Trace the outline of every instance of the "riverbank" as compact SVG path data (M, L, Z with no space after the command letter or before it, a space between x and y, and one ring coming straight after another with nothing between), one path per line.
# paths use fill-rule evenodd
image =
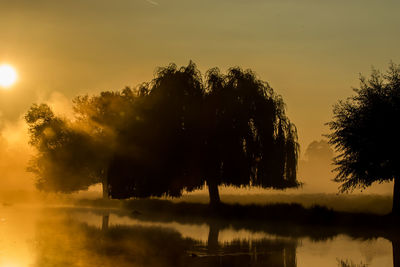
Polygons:
M244 229L255 231L264 231L272 234L297 238L308 237L314 240L324 240L343 234L356 238L368 239L382 237L391 240L400 240L400 218L390 214L386 215L337 211L321 206L305 207L299 204L293 204L279 203L263 205L251 204L237 204L223 203L218 207L211 207L205 203L178 202L156 199L139 199L119 201L109 200L80 200L77 204L81 206L92 206L113 208L113 213L117 213L121 216L128 216L143 221L176 222L184 224L206 224L221 229L230 227L237 230Z

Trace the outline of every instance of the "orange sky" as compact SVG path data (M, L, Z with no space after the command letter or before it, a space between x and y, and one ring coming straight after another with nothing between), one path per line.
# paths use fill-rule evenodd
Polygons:
M400 44L400 1L355 0L351 1L291 0L222 0L218 1L204 0L198 1L176 0L75 0L63 1L41 0L0 0L0 63L12 64L19 72L19 82L9 91L0 90L0 130L6 124L15 123L33 102L59 100L64 103L78 94L111 89L117 89L151 79L155 68L173 62L183 66L193 59L202 72L216 65L223 70L236 65L255 70L261 79L266 80L283 98L287 105L289 117L298 128L302 152L311 141L321 139L321 134L329 132L324 124L331 119L333 103L352 94L351 87L356 86L359 72L369 75L372 65L379 69L385 70L390 60L400 63L398 48Z
M331 106L338 100L351 94L351 86L356 86L359 72L368 74L372 65L384 70L390 60L399 62L400 18L397 13L400 6L399 1L381 1L361 0L349 1L289 0L249 1L235 0L209 1L160 0L156 1L136 0L118 0L114 1L94 0L51 1L47 0L1 0L0 23L2 30L0 41L0 62L7 62L19 69L20 83L10 92L0 91L0 110L5 118L14 119L26 110L31 103L47 97L55 90L70 98L80 93L93 92L106 89L117 89L151 79L155 67L174 62L181 65L193 59L203 71L216 65L224 69L236 65L254 69L262 79L269 81L273 88L284 97L291 118L299 128L300 141L304 146L320 136L327 129L322 125L331 118Z

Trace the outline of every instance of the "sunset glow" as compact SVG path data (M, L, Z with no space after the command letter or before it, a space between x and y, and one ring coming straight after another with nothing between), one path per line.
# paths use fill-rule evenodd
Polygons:
M350 1L292 0L219 0L188 1L184 0L63 0L0 0L0 267L100 266L105 267L214 267L218 266L331 267L400 267L400 139L396 133L400 114L400 1L354 0Z
M0 88L9 88L16 82L18 77L17 73L13 67L9 65L5 64L1 64L3 65L0 65Z

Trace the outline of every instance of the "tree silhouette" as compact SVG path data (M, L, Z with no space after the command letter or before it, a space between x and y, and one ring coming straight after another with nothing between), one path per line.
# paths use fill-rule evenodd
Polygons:
M331 181L334 177L333 173L331 172L332 166L332 160L334 157L334 152L327 140L313 140L307 147L305 151L305 155L304 159L299 162L299 173L305 186L304 187L305 190L309 190L321 192L322 191L332 191L336 190Z
M121 91L112 92L108 91L102 92L98 95L92 96L85 95L76 97L73 101L73 108L76 119L76 125L90 135L92 139L97 140L97 144L101 149L103 162L102 173L103 196L108 197L111 193L111 188L109 187L111 180L108 178L115 173L114 166L115 160L128 160L133 161L133 157L138 154L135 146L138 142L135 138L138 134L139 127L134 128L137 131L132 131L132 125L138 124L140 120L138 108L141 97L139 92L126 88ZM129 131L131 133L129 141L124 134Z
M342 183L340 190L345 191L358 187L365 188L375 182L382 182L394 180L393 206L392 211L395 215L400 213L400 140L397 135L397 122L400 115L400 66L391 63L386 75L374 70L369 79L360 77L360 89L354 89L356 95L338 103L334 108L334 119L327 124L333 132L329 135L330 141L340 154L335 160L337 175L335 180Z
M57 117L46 104L33 105L27 113L25 119L29 126L30 138L30 144L36 148L38 153L31 161L28 170L36 174L37 179L36 184L38 189L46 191L71 192L87 189L91 185L102 182L103 188L103 197L107 198L113 191L122 194L121 188L110 188L110 184L115 185L122 181L125 188L132 189L129 194L123 197L142 196L138 189L147 192L147 196L155 195L155 185L153 192L149 182L145 184L145 175L140 175L140 168L120 168L121 163L129 162L129 166L151 169L149 163L141 164L145 161L138 158L146 158L138 146L145 137L144 127L140 127L142 119L139 115L138 109L142 95L140 91L132 91L129 87L121 91L113 92L107 91L95 96L79 96L73 100L74 120ZM124 171L129 171L130 177L134 176L137 184L136 188L129 187L127 176L119 177ZM109 176L115 180L110 181Z
M220 201L218 185L248 186L248 185L282 189L299 185L296 179L298 147L296 130L285 115L284 105L282 100L268 84L257 79L254 73L249 70L244 71L239 68L233 68L225 75L221 74L217 68L207 72L205 84L194 63L190 62L187 67L178 68L173 64L158 70L154 79L151 83L143 85L142 91L147 92L142 113L144 123L142 143L143 151L150 151L152 156L149 163L146 179L138 179L149 185L148 190L141 190L143 196L166 194L172 196L180 196L183 190L191 190L201 187L206 181L209 191L211 205L217 205ZM139 166L132 167L132 161L117 160L116 176L123 179L118 183L125 187L133 181L138 181L137 177ZM139 196L133 188L144 188L144 183L139 186L131 186L123 196ZM125 170L125 178L121 174L121 170Z
M65 119L57 117L52 111L49 106L45 104L33 105L27 113L25 118L29 126L30 140L30 144L36 148L38 153L29 163L28 170L34 173L37 177L36 185L38 189L46 191L66 192L70 192L87 189L90 185L101 182L103 174L102 170L105 163L103 157L102 148L97 141L83 131L77 128Z
M334 155L333 151L328 142L324 140L319 140L321 141L313 140L308 146L306 150L305 155L308 161L316 162L320 161L327 162L331 162L331 161L334 156Z
M80 186L62 188L70 178L64 179L62 173L93 178L80 178L87 186L94 182L103 182L103 195L118 198L161 196L180 196L184 190L190 191L201 187L206 183L209 189L210 203L215 206L220 202L218 185L273 187L280 189L298 186L296 179L298 148L296 129L285 114L284 103L268 84L258 79L252 71L232 67L225 76L216 69L207 71L205 83L194 62L190 62L188 66L178 68L175 64L158 69L152 82L141 84L135 91L128 88L114 92L109 91L93 96L80 96L74 99L74 122L56 117L46 105L33 105L26 117L31 133L31 143L39 150L39 157L34 160L31 168L45 184L55 183L58 191L68 191L85 188ZM56 133L49 138L46 132ZM66 154L62 161L58 154ZM56 147L48 142L57 142ZM57 173L47 173L48 169ZM42 166L41 161L49 163ZM58 177L51 179L52 174Z
M209 188L211 204L220 202L218 191L218 184L230 185L238 187L248 185L280 189L299 186L296 178L298 151L297 135L295 126L289 121L285 114L284 104L282 100L267 83L257 79L254 73L250 70L243 71L239 68L231 68L226 75L221 74L217 68L208 71L206 77L206 86L207 90L204 109L203 126L206 130L205 150L204 161L205 178Z
M198 168L198 163L193 161L192 157L198 153L201 145L197 120L202 116L201 109L203 98L203 91L200 74L192 63L186 67L178 68L172 64L164 68L159 68L153 80L149 83L142 84L138 91L142 97L138 110L140 119L133 123L127 124L123 131L119 132L118 141L124 149L117 149L117 157L111 162L110 175L111 196L115 198L161 196L165 195L177 197L181 195L184 188L189 191L202 186L202 180ZM130 151L125 148L133 147L135 151Z

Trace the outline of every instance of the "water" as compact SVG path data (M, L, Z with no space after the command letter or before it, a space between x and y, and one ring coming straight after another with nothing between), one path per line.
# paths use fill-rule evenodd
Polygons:
M46 208L22 206L2 206L0 210L0 267L51 266L189 266L275 266L279 267L340 266L364 266L375 267L394 266L392 244L389 240L382 238L362 240L343 235L338 235L328 239L304 236L300 237L282 236L252 229L234 229L212 221L196 224L191 224L166 220L162 222L143 220L140 215L134 215L117 210L68 207Z

